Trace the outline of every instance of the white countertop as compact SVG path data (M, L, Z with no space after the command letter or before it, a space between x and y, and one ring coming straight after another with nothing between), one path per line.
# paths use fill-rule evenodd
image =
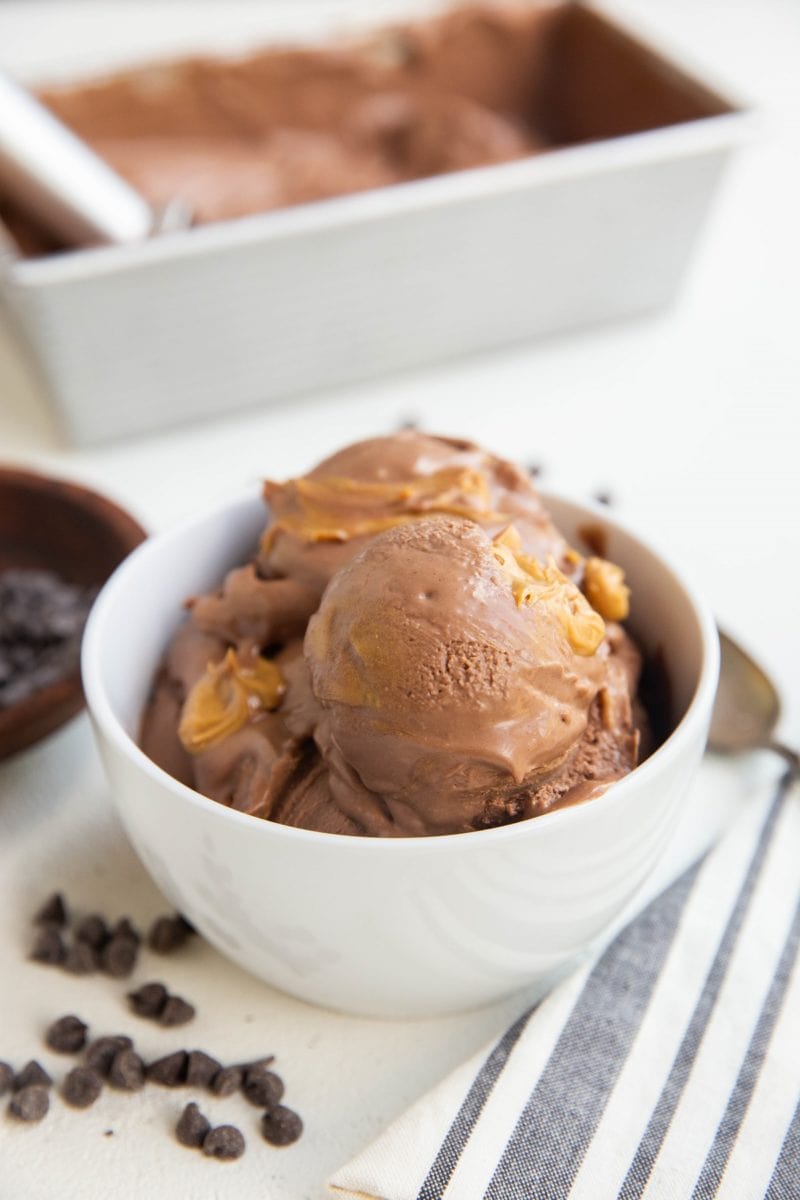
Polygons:
M430 430L465 434L510 457L543 465L542 486L581 496L608 489L619 512L683 565L707 596L725 627L746 642L780 682L785 701L784 737L800 742L800 531L800 338L800 74L800 12L794 0L704 0L637 0L624 8L756 103L763 115L759 139L739 155L726 179L683 294L674 310L648 319L490 355L141 439L76 452L63 443L32 373L0 320L0 457L80 478L116 497L155 531L260 479L298 473L337 445L417 419ZM111 1171L115 1198L153 1195L320 1199L325 1176L430 1084L503 1026L522 1001L440 1022L368 1022L320 1012L270 991L198 944L164 970L174 988L196 999L201 1012L190 1038L226 1058L273 1050L309 1131L296 1148L279 1152L254 1144L239 1164L208 1164L176 1146L163 1130L184 1095L152 1089L136 1100L109 1093L86 1115L57 1106L44 1126L16 1131L0 1121L0 1200L70 1200L100 1195ZM76 979L25 963L28 912L53 886L62 885L78 904L145 919L164 907L114 821L85 716L38 747L0 766L0 894L0 1058L34 1057L38 1030L51 1018L73 1009L105 1031L132 1027L120 1000L125 987L104 978ZM324 18L335 23L359 6L342 3L158 4L124 2L8 0L0 7L0 65L38 78L188 45L185 15L191 8L192 47L217 39L224 25L229 43ZM775 769L756 759L738 768L707 764L665 874L703 842ZM243 1102L215 1105L214 1115L254 1128ZM157 1030L139 1035L147 1052L181 1043L181 1038ZM162 961L150 958L136 977L158 977Z

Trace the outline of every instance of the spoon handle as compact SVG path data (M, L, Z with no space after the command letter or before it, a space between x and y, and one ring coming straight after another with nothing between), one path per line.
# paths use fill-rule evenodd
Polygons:
M107 165L89 146L70 131L27 91L0 72L0 180L4 190L24 212L32 214L49 230L71 245L104 244L142 240L153 231L154 215L148 203Z

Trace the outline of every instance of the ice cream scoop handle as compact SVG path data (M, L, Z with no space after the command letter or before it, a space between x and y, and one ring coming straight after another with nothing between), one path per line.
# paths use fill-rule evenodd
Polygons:
M0 72L0 191L13 200L18 208L36 218L50 231L70 245L92 245L135 241L149 236L154 226L154 214L149 204L82 141L67 128L27 91Z

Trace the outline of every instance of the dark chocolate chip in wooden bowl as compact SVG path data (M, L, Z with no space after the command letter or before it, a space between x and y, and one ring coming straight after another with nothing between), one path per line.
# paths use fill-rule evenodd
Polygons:
M89 1045L84 1056L86 1065L97 1071L103 1077L107 1077L114 1059L119 1051L133 1048L133 1040L126 1035L108 1035L97 1039Z
M182 1145L193 1148L200 1148L211 1128L210 1122L199 1109L196 1103L192 1102L186 1105L176 1126L175 1131L176 1138Z
M169 997L168 990L165 985L159 982L153 981L143 985L133 992L128 993L127 997L131 1010L137 1015L147 1018L156 1018L160 1016Z
M265 1113L262 1118L261 1125L262 1133L266 1141L275 1146L287 1146L298 1140L303 1131L303 1124L301 1118L294 1110L282 1105L277 1105Z
M68 922L68 912L66 904L61 893L57 892L51 895L38 910L33 919L35 924L49 926L59 929L64 928Z
M34 1122L42 1120L49 1110L49 1093L47 1087L39 1084L28 1084L15 1093L9 1104L8 1111L19 1120L27 1122Z
M171 1087L182 1086L186 1081L188 1054L185 1050L178 1050L150 1063L146 1069L146 1076L149 1081L165 1086Z
M138 946L142 940L141 934L128 917L123 917L111 928L110 933L112 938L126 938L133 942Z
M202 1143L202 1150L205 1155L226 1161L237 1159L245 1152L245 1141L241 1132L237 1127L230 1125L222 1125L209 1130Z
M80 1108L86 1108L92 1105L102 1092L103 1082L101 1075L91 1067L85 1066L76 1066L67 1074L62 1085L61 1094L64 1100L73 1107Z
M45 1042L52 1049L60 1053L76 1053L83 1049L86 1044L86 1038L88 1027L81 1019L71 1014L62 1017L52 1023L45 1032Z
M63 965L67 952L60 931L54 926L47 926L39 930L29 957L33 961L48 965Z
M34 1085L48 1088L52 1086L52 1078L37 1060L30 1060L15 1077L13 1087L16 1092L28 1086Z
M132 1049L118 1050L111 1063L108 1074L108 1081L111 1086L120 1090L131 1091L139 1091L145 1084L145 1066L140 1056Z
M91 945L82 941L76 941L66 951L63 965L65 970L77 975L85 975L94 973L98 967L98 957Z
M190 1086L196 1086L209 1087L217 1074L222 1070L222 1066L215 1058L200 1050L192 1050L188 1055L186 1070L186 1083Z

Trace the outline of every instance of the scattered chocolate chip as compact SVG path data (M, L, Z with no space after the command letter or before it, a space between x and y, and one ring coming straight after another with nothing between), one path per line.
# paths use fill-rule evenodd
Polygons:
M183 914L177 914L177 919L185 930L188 937L196 935L197 931L191 921Z
M141 934L131 922L128 917L122 917L111 930L111 938L127 939L133 942L138 946L141 942Z
M88 944L94 951L100 951L106 945L110 938L108 927L103 917L98 914L91 914L83 919L76 927L74 935L76 941Z
M299 1139L303 1131L303 1124L299 1115L288 1107L282 1105L278 1105L266 1112L262 1118L261 1125L263 1135L266 1141L275 1146L283 1146L291 1144Z
M5 1094L13 1085L14 1079L14 1071L10 1064L4 1061L0 1061L0 1096Z
M42 1086L47 1088L52 1086L52 1078L37 1060L30 1060L15 1077L13 1086L15 1091L19 1091L29 1086Z
M35 915L33 919L33 923L58 928L64 928L68 921L67 909L61 893L53 893L45 902Z
M75 1015L66 1015L53 1022L45 1032L45 1042L52 1049L61 1053L76 1053L83 1049L86 1043L86 1035L88 1026Z
M77 975L84 975L93 973L97 970L98 958L92 946L85 942L77 941L67 951L63 963L65 970Z
M100 961L102 968L107 974L119 978L129 976L135 965L138 954L138 942L124 934L114 933L110 940L101 952Z
M157 953L166 954L171 953L185 943L193 931L188 922L178 914L174 916L162 916L156 919L149 931L147 937L147 945Z
M280 1076L264 1067L252 1067L247 1070L242 1086L242 1092L251 1104L260 1107L271 1109L279 1103L284 1093L284 1085Z
M206 1053L200 1050L192 1050L188 1055L186 1070L186 1083L191 1086L209 1087L213 1079L222 1068L218 1061Z
M102 1037L91 1043L86 1052L85 1057L86 1065L98 1072L103 1077L107 1077L115 1056L122 1050L132 1049L133 1045L132 1039L125 1035L112 1035Z
M157 1017L161 1014L169 995L167 989L162 983L153 981L144 985L135 991L128 993L127 997L131 1010L138 1015L147 1018Z
M182 1085L186 1080L186 1075L188 1055L184 1049L172 1053L150 1063L146 1069L147 1079L160 1085L172 1087Z
M49 1094L46 1087L36 1084L31 1084L20 1089L12 1098L9 1105L9 1112L20 1120L28 1122L40 1121L47 1113L49 1109Z
M98 1072L87 1066L76 1066L66 1075L62 1088L62 1095L65 1101L73 1107L86 1108L92 1105L101 1093L103 1084L102 1078Z
M38 934L29 957L33 961L50 965L63 965L66 955L66 949L61 935L55 926L46 926Z
M608 491L599 491L593 495L594 500L598 503L605 506L613 506L613 497Z
M202 1143L202 1150L205 1155L222 1160L231 1160L238 1159L245 1152L245 1140L239 1129L231 1125L221 1125L208 1131Z
M537 478L543 474L543 466L539 463L532 462L527 465L528 474L533 478Z
M198 1148L202 1145L206 1136L211 1129L211 1125L207 1118L201 1113L196 1103L190 1102L184 1109L175 1129L176 1139L186 1147Z
M243 1071L238 1067L231 1066L220 1069L210 1083L210 1091L219 1096L228 1096L240 1089L243 1077Z
M164 1026L175 1026L185 1024L195 1016L195 1008L181 997L172 995L168 997L158 1017L159 1023Z
M133 1091L141 1089L144 1085L145 1079L145 1069L143 1061L133 1049L124 1049L117 1052L112 1061L108 1075L108 1081L111 1086L121 1090Z
M109 1137L114 1136L114 1130L112 1129L107 1129L108 1130L104 1131L104 1137Z

